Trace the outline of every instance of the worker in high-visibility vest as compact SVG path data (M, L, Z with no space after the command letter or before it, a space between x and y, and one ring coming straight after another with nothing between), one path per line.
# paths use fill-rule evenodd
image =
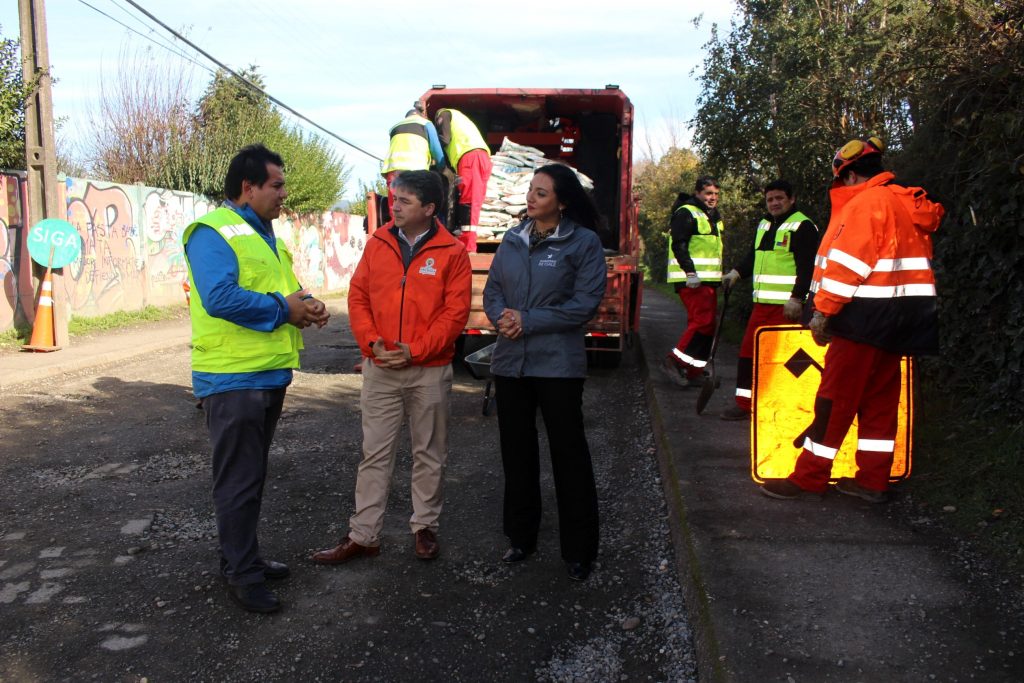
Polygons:
M745 420L750 418L753 371L754 335L758 327L791 323L799 320L809 290L819 238L818 228L810 218L796 208L796 198L791 184L784 180L776 180L765 187L764 192L767 214L759 223L755 231L753 245L741 263L723 277L723 287L730 288L742 278L753 276L753 307L740 348L737 370L736 403L721 414L722 420Z
M480 210L486 196L486 191L492 168L489 148L482 134L470 118L460 111L444 107L436 112L435 121L440 141L444 147L448 162L459 176L459 200L455 207L454 224L453 228L470 253L476 253L476 228L479 224Z
M204 410L212 444L213 499L220 551L220 571L231 597L245 610L264 613L280 610L280 600L265 584L267 580L288 578L290 571L285 564L268 559L261 550L257 534L268 469L268 454L294 368L299 368L299 351L303 348L300 330L313 324L323 327L330 317L324 304L301 287L293 271L292 258L284 240L276 237L272 221L280 215L286 194L283 158L258 143L241 149L229 163L224 185L227 197L222 206L202 216L185 228L182 239L190 286L192 387Z
M771 498L790 499L803 492L822 493L827 489L834 459L855 417L858 425L855 478L840 478L835 486L838 492L876 503L888 501L888 479L893 464L901 384L901 357L938 352L937 299L932 260L932 238L945 212L941 205L930 200L922 188L902 186L882 167L883 143L876 136L863 140L852 140L837 151L833 161L832 216L816 257L811 286L813 313L809 326L817 344L829 344L814 407L814 420L807 432L793 473L787 478L766 480L760 490Z
M388 153L382 165L381 173L385 178L388 189L388 204L389 216L393 215L394 196L391 187L394 180L400 172L407 170L428 170L433 166L443 165L445 159L437 131L433 123L422 114L422 103L417 102L415 107L407 112L405 118L392 126L389 132L390 140Z
M697 387L701 385L713 338L717 305L717 291L722 279L722 235L724 224L717 209L720 193L718 181L706 176L697 179L694 195L679 194L671 210L670 235L668 249L667 281L673 284L687 311L687 325L676 345L663 360L661 367L673 382L684 387Z

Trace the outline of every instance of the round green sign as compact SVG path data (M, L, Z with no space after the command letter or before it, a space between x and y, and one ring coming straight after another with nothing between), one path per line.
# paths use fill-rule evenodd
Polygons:
M40 221L29 230L27 245L30 256L35 262L43 266L55 268L61 268L71 263L78 258L82 250L82 240L74 226L65 220L51 218Z

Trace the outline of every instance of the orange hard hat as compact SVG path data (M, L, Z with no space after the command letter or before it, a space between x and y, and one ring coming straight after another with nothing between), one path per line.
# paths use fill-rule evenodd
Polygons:
M834 177L838 178L845 168L862 157L871 154L882 154L885 150L885 145L879 137L873 136L863 139L853 139L837 150L833 159L832 168Z

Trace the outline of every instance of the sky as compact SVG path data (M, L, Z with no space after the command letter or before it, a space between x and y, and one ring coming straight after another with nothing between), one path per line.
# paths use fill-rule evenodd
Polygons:
M145 9L235 70L255 64L263 76L267 92L329 130L377 156L386 155L389 127L402 118L414 101L435 83L450 87L599 88L614 82L630 97L636 112L634 131L635 158L660 155L672 144L689 143L688 121L695 113L704 46L715 23L724 34L735 7L731 1L699 2L692 0L564 0L556 3L524 0L508 3L481 0L428 3L393 0L375 2L342 0L135 0ZM125 56L148 50L156 60L190 75L196 99L217 68L123 0L45 0L55 117L64 119L61 135L79 156L90 113L96 111L103 79L112 79L125 64ZM334 139L327 138L353 172L344 194L353 197L360 181L369 183L379 175L379 162ZM18 37L18 0L0 0L0 24L4 38ZM188 62L164 46L186 55L202 66Z

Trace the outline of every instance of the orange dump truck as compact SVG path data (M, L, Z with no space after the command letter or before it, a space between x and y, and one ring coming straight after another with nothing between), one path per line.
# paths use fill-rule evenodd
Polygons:
M638 330L642 280L638 267L639 247L636 200L632 191L632 136L633 108L627 96L614 85L601 89L451 89L437 85L421 96L431 119L440 108L455 108L473 120L495 154L506 140L541 150L547 159L564 161L594 181L593 196L608 225L602 237L609 274L605 297L595 318L587 326L587 343L592 363L604 366L616 366L626 345L632 343L632 334ZM493 335L496 331L483 312L482 294L493 255L501 239L478 235L478 253L470 254L473 268L473 302L465 333L472 335Z

